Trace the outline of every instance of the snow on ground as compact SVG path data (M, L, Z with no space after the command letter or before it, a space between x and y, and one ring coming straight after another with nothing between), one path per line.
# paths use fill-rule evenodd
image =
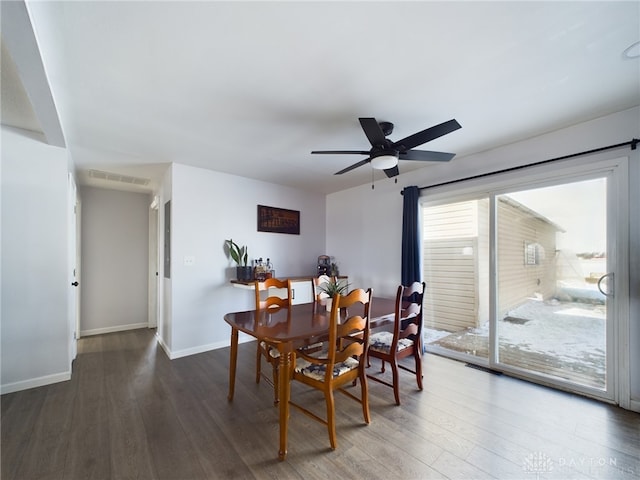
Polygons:
M532 300L508 312L506 319L498 322L497 326L500 346L552 357L556 360L579 368L583 366L605 375L606 310L604 305L588 303ZM481 327L453 333L426 329L425 342L473 354L487 356L489 330L488 322Z
M605 340L606 336L605 325L606 314L603 305L594 305L570 302L541 302L531 301L511 311L510 316L529 320L522 324L503 321L498 323L499 342L516 345L522 350L557 356L559 360L570 363L591 363L602 359L602 373L604 373Z

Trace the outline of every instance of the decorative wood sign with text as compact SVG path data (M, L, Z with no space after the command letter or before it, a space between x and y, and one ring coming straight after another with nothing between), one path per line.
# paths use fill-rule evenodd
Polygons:
M300 235L300 212L298 211L258 205L257 226L257 231L290 234Z

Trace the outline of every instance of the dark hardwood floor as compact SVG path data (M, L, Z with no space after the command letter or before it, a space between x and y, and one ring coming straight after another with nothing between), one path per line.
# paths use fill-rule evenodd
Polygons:
M271 387L265 382L255 385L255 342L240 345L235 399L227 403L229 348L222 349L171 361L155 343L154 331L144 329L81 339L71 381L1 396L1 471L3 480L70 479L230 479L234 478L313 479L413 479L436 478L469 479L640 479L640 415L603 403L466 367L461 363L428 354L424 361L424 392L417 391L414 378L402 371L401 406L395 406L391 388L369 381L372 424L364 425L359 404L336 394L338 448L331 452L325 427L295 410L291 411L287 461L277 461L278 411L273 405ZM324 415L324 402L320 394L294 384L292 396ZM377 361L370 370L378 371Z

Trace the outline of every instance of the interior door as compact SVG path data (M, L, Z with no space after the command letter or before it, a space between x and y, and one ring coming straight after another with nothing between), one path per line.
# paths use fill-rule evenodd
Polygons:
M68 288L68 297L67 302L68 308L69 354L70 362L76 358L77 354L77 340L79 332L79 289L80 267L79 262L80 256L79 249L80 247L79 236L80 223L79 218L79 204L76 185L73 177L70 172L68 175L68 199L67 203L68 213Z

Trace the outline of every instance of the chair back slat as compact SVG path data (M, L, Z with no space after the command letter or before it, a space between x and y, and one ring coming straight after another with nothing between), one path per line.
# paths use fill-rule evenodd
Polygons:
M410 323L404 329L399 332L399 338L406 338L410 336L414 336L418 334L418 326L414 323Z
M255 281L254 284L256 310L262 310L268 308L281 308L291 306L292 296L291 284L290 280L280 280L276 278L271 278L263 281L264 282ZM286 290L286 296L272 295L272 289L277 289ZM266 289L266 298L261 300L261 285L265 291Z
M337 326L339 336L345 336L357 332L364 330L368 321L368 318L364 318L359 315L349 318L344 322Z
M363 354L364 350L364 346L358 342L351 342L340 350L336 350L335 357L335 363L339 363L343 362L348 358L355 356L359 356Z

